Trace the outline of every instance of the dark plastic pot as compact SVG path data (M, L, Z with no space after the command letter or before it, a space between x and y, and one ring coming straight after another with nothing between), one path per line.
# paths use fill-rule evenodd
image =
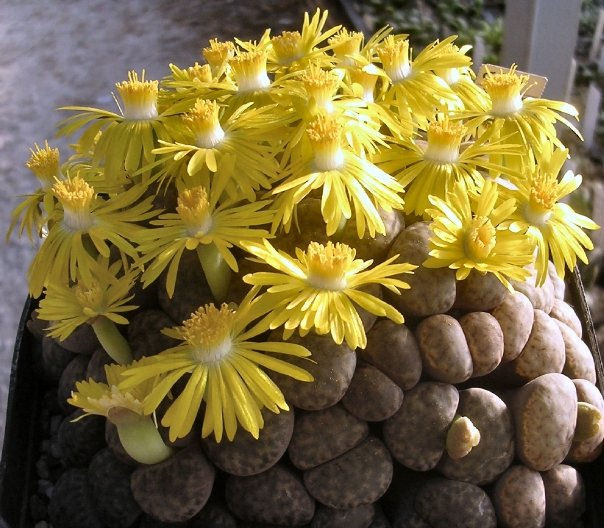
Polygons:
M33 523L29 517L29 498L34 492L37 479L34 466L38 455L39 415L42 399L47 382L43 380L36 365L40 354L36 349L39 345L27 328L26 324L36 304L29 298L25 304L18 330L10 380L5 435L0 468L0 528L33 528ZM604 526L604 455L596 461L579 468L585 480L587 491L587 510L584 518L585 528L598 528ZM604 393L604 368L598 347L594 329L579 274L575 273L568 281L568 286L574 306L583 324L584 338L594 356L599 390Z

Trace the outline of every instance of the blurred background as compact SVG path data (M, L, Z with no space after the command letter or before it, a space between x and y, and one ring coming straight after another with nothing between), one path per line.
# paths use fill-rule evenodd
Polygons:
M604 56L601 39L604 28L604 0L175 0L0 0L0 82L4 95L0 101L0 196L4 205L0 210L0 232L5 233L19 195L34 191L37 182L24 166L30 147L49 138L51 145L60 147L65 160L67 143L53 140L54 127L62 115L55 109L66 104L115 108L111 93L115 83L124 79L128 70L145 68L150 79L166 76L170 61L182 67L201 60L200 50L211 37L257 39L269 25L276 32L300 27L304 11L321 7L330 10L330 25L341 24L370 33L389 23L399 32L408 33L415 50L438 38L457 33L460 44L471 44L476 69L484 62L507 66L516 61L520 69L550 77L544 97L569 100L578 107L584 117L580 127L586 140L583 144L566 136L573 157L568 166L587 180L572 205L581 212L592 215L598 224L604 225L604 188L601 177L604 137L604 114L600 112L601 92L604 81ZM15 336L27 290L24 275L35 250L26 239L13 238L0 247L0 440L4 431L4 415ZM601 271L603 234L597 232L590 266L583 270L597 326L604 341L604 282Z

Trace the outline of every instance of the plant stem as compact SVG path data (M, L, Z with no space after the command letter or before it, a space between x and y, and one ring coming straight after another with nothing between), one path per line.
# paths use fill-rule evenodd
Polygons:
M214 244L202 245L197 247L197 253L207 281L214 297L217 302L223 301L227 295L230 282L231 270Z
M116 362L120 364L127 364L132 363L133 359L130 347L127 341L119 331L113 322L105 317L99 316L91 325L99 341L109 356Z
M122 445L128 454L136 461L143 464L155 464L163 461L170 457L172 453L172 449L165 444L151 417L152 416L138 416L121 423L116 424L119 437Z

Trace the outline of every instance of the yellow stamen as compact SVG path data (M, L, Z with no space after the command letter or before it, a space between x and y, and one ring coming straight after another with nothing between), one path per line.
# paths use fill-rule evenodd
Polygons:
M97 409L104 410L103 414L108 417L122 409L127 409L140 415L144 414L142 402L135 398L131 393L120 391L117 386L111 385L108 392L95 401L89 398ZM72 397L74 396L72 392Z
M104 310L102 305L104 300L103 290L98 282L94 279L87 285L81 282L79 282L74 288L76 298L84 310L87 315L94 315Z
M520 75L516 73L516 65L512 65L509 73L496 73L494 74L487 70L487 74L483 81L483 85L490 97L492 102L491 114L498 116L505 116L515 113L521 109L523 105L522 98L522 93L527 84L529 79L529 75Z
M212 303L199 308L184 322L180 330L183 339L194 348L194 358L198 361L205 364L220 361L231 351L232 345L231 331L237 313L231 309L224 302L218 310Z
M190 189L184 190L180 192L177 200L178 205L176 209L181 219L187 228L188 234L193 237L198 236L202 236L208 233L212 226L212 213L206 190L201 186L197 186Z
M377 49L378 54L382 63L383 68L393 83L401 82L408 77L411 72L411 68L409 60L409 42L405 39L396 39L390 34L380 45Z
M196 146L203 148L213 148L220 143L224 138L225 134L219 122L219 107L216 101L198 99L190 112L184 115L182 119L188 126L195 136Z
M339 60L341 65L346 66L352 66L354 62L353 56L357 55L360 51L360 47L363 39L363 34L359 32L349 32L345 27L327 41L332 47L334 54Z
M486 217L480 216L476 216L472 221L471 226L465 237L465 244L468 255L475 260L481 260L488 257L496 244L496 231L490 220Z
M47 186L56 178L60 177L60 168L59 164L60 158L59 149L50 147L46 140L44 147L40 148L38 144L34 144L34 149L30 149L31 155L25 165L29 169L33 172L40 181Z
M314 160L316 167L319 171L323 171L336 170L342 167L344 160L344 155L341 146L342 127L336 118L331 117L327 115L319 114L315 118L308 126L306 131L314 153Z
M354 260L356 254L356 250L344 244L339 243L333 244L330 240L325 246L316 242L311 242L306 252L306 261L308 272L307 281L315 288L338 291L347 287L347 274Z
M301 49L301 45L302 39L301 34L297 31L282 31L281 35L276 36L271 39L272 46L279 64L287 65L301 58L302 54Z
M451 122L447 120L431 122L428 127L427 136L427 147L424 156L425 159L439 163L454 163L459 157L459 150L462 139L467 129L460 123Z
M544 226L552 215L552 210L558 199L558 182L556 176L552 174L546 174L538 173L532 176L532 183L529 200L524 209L524 215L527 221L532 224L539 227Z
M358 84L362 87L363 91L362 97L364 101L369 103L374 102L374 93L375 87L378 77L377 75L367 72L359 68L350 70L350 76L352 83Z
M204 83L208 83L212 81L212 75L211 68L209 64L200 65L197 61L194 65L187 68L186 71L190 79L197 79Z
M72 179L68 179L61 181L56 181L52 188L53 193L60 202L63 207L64 215L63 221L65 226L72 230L85 230L92 226L93 222L93 218L90 210L92 202L95 196L94 189L80 177L77 176Z
M318 107L329 112L333 109L332 99L337 89L339 82L338 77L331 73L322 69L316 65L312 65L300 75L300 79L304 86L309 96L314 99Z
M124 105L123 114L126 119L133 120L145 120L157 117L157 109L158 81L145 81L145 72L143 69L140 81L135 71L128 71L128 80L115 84Z
M228 60L233 57L235 50L235 44L231 41L221 42L216 39L210 39L209 46L202 49L202 54L212 69L218 69Z
M266 70L267 54L265 50L253 50L255 51L242 52L230 59L229 63L233 71L239 92L244 93L265 90L271 83Z

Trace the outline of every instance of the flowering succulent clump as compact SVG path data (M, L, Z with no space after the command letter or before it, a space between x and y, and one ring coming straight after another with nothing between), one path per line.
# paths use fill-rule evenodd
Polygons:
M106 368L107 383L80 381L69 402L90 414L101 414L117 425L124 448L138 461L153 464L171 455L158 434L162 426L172 443L198 429L205 440L237 442L243 434L262 441L267 416L284 415L313 382L328 349L356 362L355 349L380 363L367 335L376 318L404 340L407 298L433 268L451 268L458 282L486 277L500 287L526 280L534 264L539 285L546 279L550 255L559 278L593 247L584 230L598 226L559 201L580 185L580 176L559 173L567 154L553 127L557 120L573 128L563 115L577 116L572 105L526 96L531 79L515 70L489 71L481 86L474 80L467 46L457 47L454 36L434 42L419 52L411 49L408 38L385 28L370 37L338 27L326 29L327 11L305 16L302 29L271 36L269 30L256 42L211 40L201 53L206 63L182 67L171 64L168 76L158 81L132 71L115 86L117 110L65 106L72 114L60 124L59 135L76 135L75 153L61 166L58 149L36 145L27 164L41 185L15 209L10 229L43 239L28 273L30 294L40 300L40 318L49 322L48 335L63 340L82 325L90 325L115 364ZM140 291L157 282L168 303L178 304L191 290L208 287L203 301L162 330L174 345L138 360L119 328L137 313ZM387 251L405 223L421 225L408 236L430 234L420 261L410 252ZM351 378L353 371L317 381L313 402L303 409L317 410L340 401L335 382ZM466 346L460 378L465 381L473 371L470 351ZM370 376L384 376L368 363L363 369ZM192 255L196 274L182 268ZM435 315L445 320L452 301ZM337 509L350 507L344 502L325 503ZM439 332L426 334L434 341Z

